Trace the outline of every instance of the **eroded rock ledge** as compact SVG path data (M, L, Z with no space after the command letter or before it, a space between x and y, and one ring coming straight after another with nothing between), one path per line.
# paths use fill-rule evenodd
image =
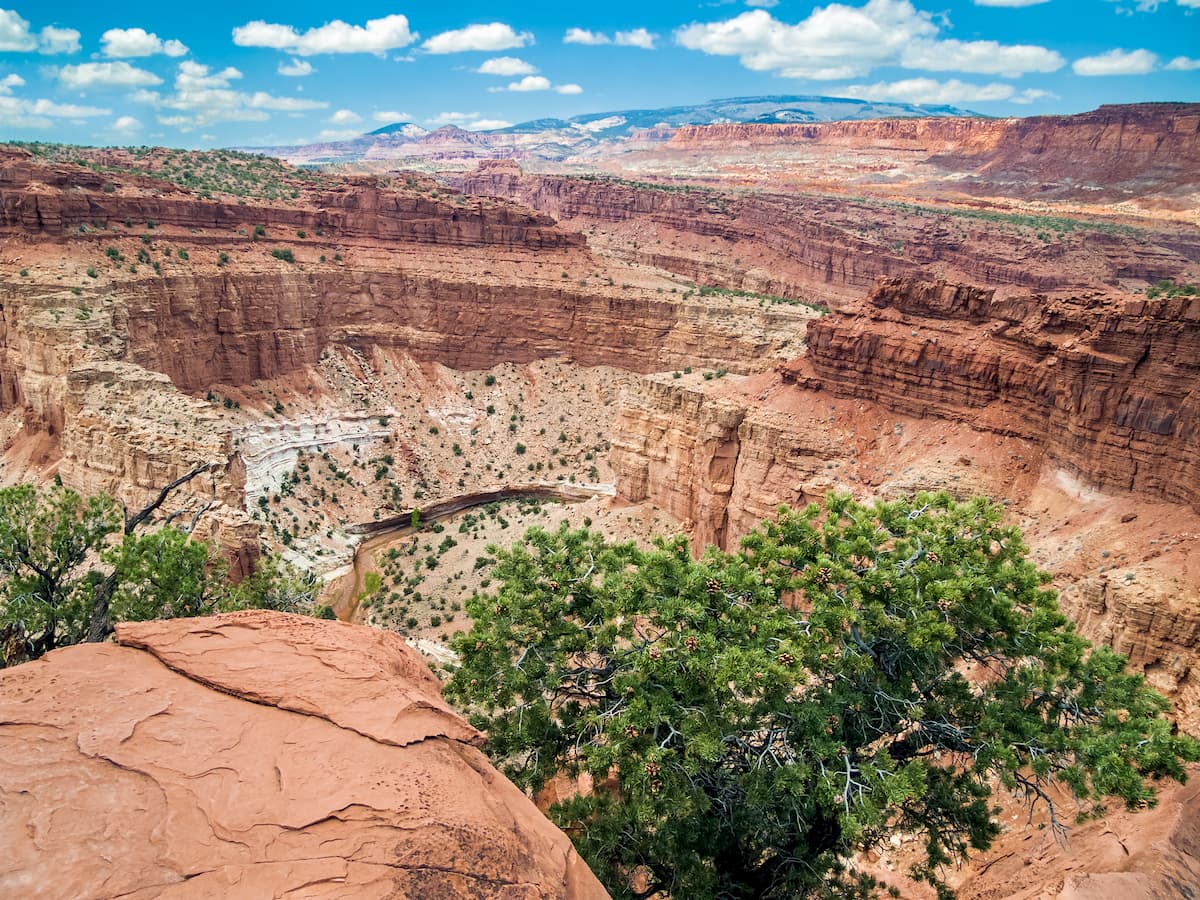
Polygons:
M415 650L390 632L263 611L249 611L210 618L118 625L117 644L85 645L60 650L36 662L0 672L0 846L0 896L83 898L255 896L450 898L603 898L608 896L564 836L476 748L481 736L443 702L437 681Z

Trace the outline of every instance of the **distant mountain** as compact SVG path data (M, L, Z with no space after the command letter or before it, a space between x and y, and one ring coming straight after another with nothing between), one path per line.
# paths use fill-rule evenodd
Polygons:
M972 112L951 106L880 102L806 95L783 95L720 99L694 105L594 113L563 119L546 117L491 131L468 131L451 125L432 131L410 122L396 122L349 140L295 146L240 148L270 154L297 164L319 164L388 161L408 167L450 170L472 168L479 159L512 158L535 163L585 163L589 158L620 150L622 145L641 146L667 140L680 126L734 123L800 123L889 118L977 116Z

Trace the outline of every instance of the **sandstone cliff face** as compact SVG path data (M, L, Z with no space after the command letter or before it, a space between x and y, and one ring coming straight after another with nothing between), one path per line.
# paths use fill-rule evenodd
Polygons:
M678 130L667 145L669 150L728 152L730 148L754 148L760 152L801 144L811 145L810 151L885 151L899 161L909 157L928 161L947 177L955 175L961 190L970 192L986 185L987 192L1021 196L1101 195L1114 198L1174 191L1193 192L1197 189L1195 173L1200 170L1200 104L1150 103L1110 106L1077 115L997 119L948 118L876 120L810 124L738 124L684 127Z
M506 204L476 203L466 206L411 192L381 188L373 178L348 179L333 189L312 191L303 204L270 204L261 200L242 204L206 199L146 177L107 176L70 165L53 166L37 163L25 151L0 150L0 226L32 234L58 235L77 230L81 226L106 228L129 218L165 226L220 229L253 228L256 224L271 228L327 232L335 238L459 246L522 246L538 248L560 248L580 245L580 237L558 230L552 220ZM124 192L104 190L116 182L123 184Z
M39 661L0 672L0 833L6 852L0 863L0 894L33 897L180 897L253 896L460 898L602 898L608 896L562 834L476 750L481 737L442 702L437 682L417 653L392 633L255 610L212 618L120 625L116 644L67 647Z
M972 210L938 210L894 202L808 194L792 195L762 191L736 193L668 185L643 185L612 179L522 175L515 166L492 164L455 182L467 193L515 200L592 234L592 241L612 254L680 274L696 282L832 304L861 297L881 277L940 277L989 287L1044 291L1081 290L1128 280L1154 280L1179 277L1200 254L1200 236L1193 231L1128 230L1066 226L1053 221L979 214ZM597 230L613 231L606 240L594 235Z
M892 279L882 281L865 300L810 325L808 363L826 388L836 395L869 399L910 415L971 422L975 426L1043 442L1051 458L1101 487L1145 493L1200 507L1200 298L1140 299L1099 294L1053 299L1036 295L997 300L993 292L959 285Z

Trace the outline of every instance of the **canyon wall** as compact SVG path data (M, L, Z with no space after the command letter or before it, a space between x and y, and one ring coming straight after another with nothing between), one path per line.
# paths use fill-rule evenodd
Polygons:
M993 119L965 118L891 119L805 124L730 124L679 128L665 150L726 154L745 148L767 155L774 148L795 148L803 144L809 153L849 151L891 154L896 160L925 160L959 182L959 190L972 191L972 179L985 183L988 189L1004 195L1045 196L1050 186L1053 193L1087 193L1117 199L1153 193L1194 193L1200 164L1200 103L1146 103L1110 106L1075 115Z
M1041 442L1054 460L1102 488L1144 493L1200 508L1200 296L1148 299L1094 293L1057 299L1039 295L997 299L993 291L941 282L886 279L863 300L811 325L807 358L795 367L800 373L810 369L831 394L873 400L890 409L916 416L956 421Z
M588 229L594 243L613 255L680 274L698 283L834 304L862 296L880 277L941 277L985 286L1040 291L1073 291L1130 281L1140 282L1179 277L1200 254L1200 234L1194 230L1138 228L1096 225L1048 216L1023 216L969 209L935 208L885 200L758 191L725 192L708 188L633 183L611 178L524 175L514 163L485 163L474 173L453 181L465 193L511 199L559 219L565 226ZM603 243L594 235L599 229L614 232Z
M509 204L486 203L456 204L449 199L407 190L381 187L374 177L345 178L332 187L306 190L302 202L293 204L250 201L208 200L153 178L123 174L108 175L73 165L50 165L36 161L25 151L0 147L0 227L21 232L28 236L57 235L89 228L107 229L127 219L192 229L236 230L256 227L327 232L332 240L376 241L458 246L518 246L541 249L581 246L580 236L557 229L553 220Z

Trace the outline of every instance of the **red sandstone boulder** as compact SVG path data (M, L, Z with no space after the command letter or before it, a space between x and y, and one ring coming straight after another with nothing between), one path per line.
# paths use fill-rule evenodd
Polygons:
M608 896L563 835L476 748L481 736L443 703L437 681L416 652L390 632L254 610L211 618L119 625L116 644L74 646L0 673L0 872L0 897L219 897L602 898Z

